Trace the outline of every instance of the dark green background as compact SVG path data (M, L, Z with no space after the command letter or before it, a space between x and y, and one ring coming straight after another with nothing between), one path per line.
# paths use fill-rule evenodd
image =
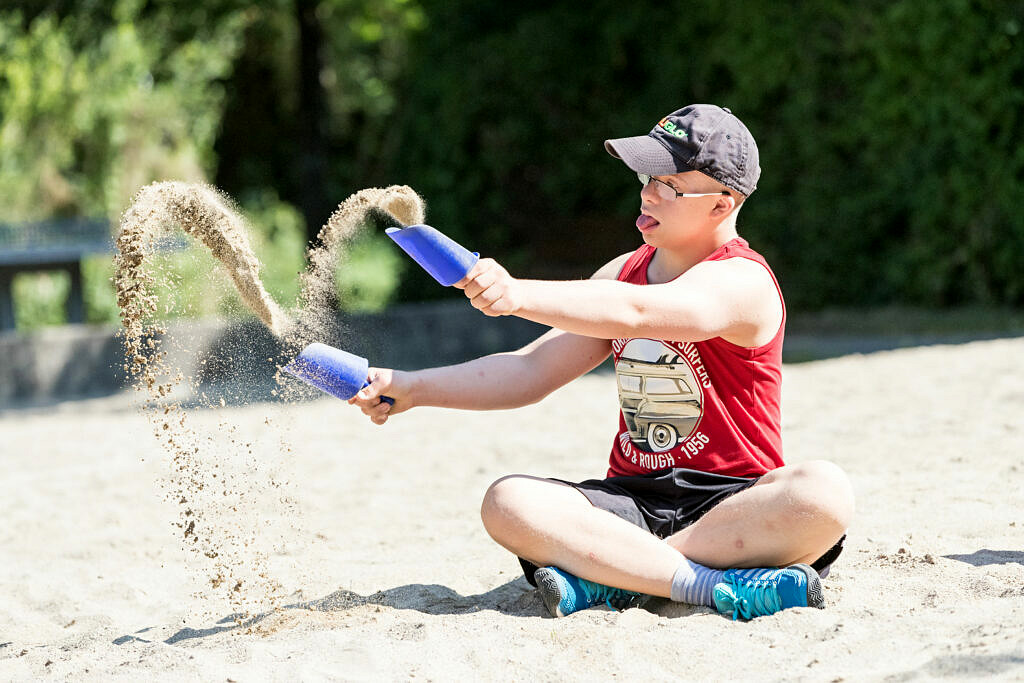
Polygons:
M180 131L168 123L161 134L191 139L199 163L213 182L243 201L268 189L299 210L314 234L340 199L365 186L395 183L412 184L428 201L428 222L507 264L514 274L579 278L640 241L634 227L639 186L632 174L603 151L604 138L646 133L661 116L692 101L730 106L759 140L763 178L740 218L740 232L767 256L781 278L790 306L957 305L1020 305L1024 298L1024 1L921 0L789 2L548 2L491 3L462 0L276 0L260 3L233 1L68 2L6 2L7 37L49 20L79 54L94 50L119 27L132 26L150 47L150 91L210 94L182 108ZM88 180L119 161L116 132L126 106L68 133L75 141L50 169L71 186L63 201L39 200L54 213L118 213L128 201L114 191L92 188ZM411 272L398 293L406 300L444 294ZM194 68L172 68L188 44L194 46ZM16 86L0 80L0 94Z

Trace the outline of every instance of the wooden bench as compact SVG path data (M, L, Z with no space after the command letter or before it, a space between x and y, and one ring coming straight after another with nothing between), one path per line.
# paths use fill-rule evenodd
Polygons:
M0 223L0 331L14 330L15 322L12 282L17 273L32 271L61 270L70 273L71 287L66 305L68 323L84 322L84 309L81 262L88 255L113 252L113 242L108 221L104 219L71 218L67 219L53 219L29 223L7 224Z

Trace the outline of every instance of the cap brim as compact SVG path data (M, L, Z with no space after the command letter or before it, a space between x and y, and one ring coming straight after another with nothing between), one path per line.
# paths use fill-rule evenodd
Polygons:
M604 142L605 148L612 156L621 160L633 171L650 175L669 175L693 170L687 164L670 153L667 148L654 138L648 135L607 140Z

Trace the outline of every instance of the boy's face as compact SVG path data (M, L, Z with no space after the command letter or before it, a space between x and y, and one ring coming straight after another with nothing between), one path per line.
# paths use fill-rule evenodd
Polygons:
M641 214L636 223L646 243L652 246L672 248L681 245L703 230L720 222L734 205L734 200L719 193L726 187L709 177L695 170L672 175L658 176L641 189ZM696 197L674 197L670 188L680 193L718 193L710 196ZM723 213L723 202L729 205Z

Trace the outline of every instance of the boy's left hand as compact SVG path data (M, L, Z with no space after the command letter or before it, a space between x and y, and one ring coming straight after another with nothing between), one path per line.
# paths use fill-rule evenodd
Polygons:
M473 306L489 316L514 315L522 306L521 282L509 274L507 270L491 258L485 258L478 261L462 280L453 285L463 290Z

